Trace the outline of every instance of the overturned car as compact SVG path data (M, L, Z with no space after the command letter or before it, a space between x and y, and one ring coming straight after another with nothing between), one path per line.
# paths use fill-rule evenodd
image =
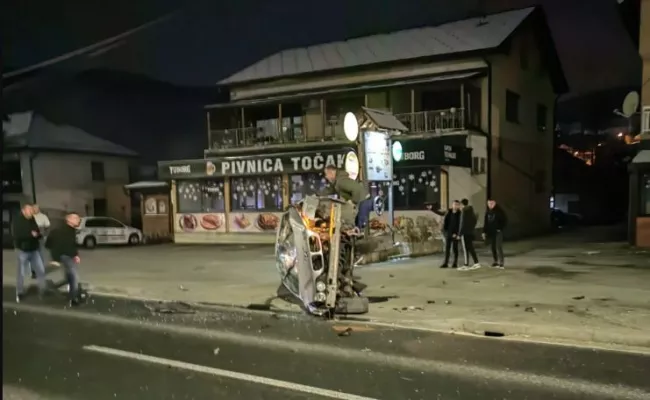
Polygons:
M282 217L276 238L276 263L281 281L279 291L286 293L300 304L306 312L315 315L332 317L336 314L360 314L368 312L368 299L361 294L365 287L354 275L355 244L360 231L354 226L355 211L353 206L345 202L327 197L308 196L302 201L289 207Z

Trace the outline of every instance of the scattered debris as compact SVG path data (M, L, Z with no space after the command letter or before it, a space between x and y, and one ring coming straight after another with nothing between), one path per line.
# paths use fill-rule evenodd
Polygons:
M445 304L449 305L453 303L449 300L447 300L446 299Z
M185 288L183 285L179 285L179 290L183 291L187 291L190 289Z
M403 380L408 381L412 381L414 380L409 378L403 377L399 377Z
M364 352L370 352L372 351L368 348L365 348L360 351Z
M262 330L270 328L272 326L269 324L262 324L262 327L261 325L260 330Z
M220 350L220 348L215 348L213 351L213 355L215 355L215 356L219 354Z
M341 337L345 337L350 336L353 330L351 327L347 327L346 329L338 333L338 336Z
M520 307L520 304L516 303L513 305L516 307Z
M444 279L442 282L442 285L446 285L447 283Z
M390 278L394 278L394 275L393 274L389 274L389 275Z
M596 255L602 253L599 251L588 251L583 254L590 255Z
M434 304L437 302L434 300L427 300L427 304Z
M504 337L505 335L504 333L495 331L484 331L484 336L491 337Z
M575 312L575 307L571 305L570 304L567 308L567 312L571 313Z
M526 307L525 310L525 312L529 312L534 313L537 311L535 307Z
M572 297L573 300L580 300L585 299L585 296L583 295L578 296Z
M383 285L380 286L381 290L382 289L386 287Z

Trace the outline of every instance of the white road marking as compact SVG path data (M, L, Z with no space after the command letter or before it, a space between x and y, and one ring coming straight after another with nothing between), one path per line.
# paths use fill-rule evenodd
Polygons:
M372 398L310 386L248 374L179 361L142 354L95 345L86 345L81 348L87 351L159 365L215 376L237 380L279 388L333 399L344 400L379 400Z
M604 384L583 380L509 370L504 370L462 363L434 360L376 352L342 348L304 341L288 340L223 331L135 320L112 316L41 307L32 305L3 302L3 308L54 317L88 321L156 332L169 332L208 339L215 339L246 346L252 346L262 349L274 349L299 353L305 356L319 357L368 363L377 366L387 365L393 367L425 373L452 375L459 379L466 379L473 382L477 379L492 380L513 385L526 385L550 391L561 391L586 398L596 397L601 398L640 400L650 399L650 392L640 388L623 385Z

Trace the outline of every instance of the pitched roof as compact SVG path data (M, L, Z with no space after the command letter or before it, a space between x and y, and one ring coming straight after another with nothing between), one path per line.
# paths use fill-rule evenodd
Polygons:
M402 30L393 33L372 35L353 39L310 46L281 51L263 59L221 81L222 84L239 83L347 68L365 66L382 63L490 49L500 46L533 11L534 7L489 15L482 18L471 18L429 27Z
M6 133L4 150L20 150L24 149L78 152L127 157L136 157L137 153L127 148L93 136L82 130L68 125L58 125L47 120L41 116L30 111L30 112L11 114L9 122L3 122L3 129Z

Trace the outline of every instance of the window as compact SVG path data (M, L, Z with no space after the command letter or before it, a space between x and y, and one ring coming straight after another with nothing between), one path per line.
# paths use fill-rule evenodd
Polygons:
M517 123L519 122L519 108L520 96L517 94L509 90L506 90L506 120L510 122Z
M303 174L298 174L289 176L289 181L291 188L290 198L292 203L298 202L308 195L316 194L323 191L329 184L322 173L307 173Z
M405 210L414 209L419 210L423 209L425 203L440 203L441 199L440 188L440 170L437 168L407 168L395 170L393 185L393 198L395 210Z
M93 215L96 216L106 216L107 214L107 203L106 199L94 199L93 202Z
M177 184L177 213L202 213L225 212L224 183L224 179L211 179L209 180L180 180Z
M641 133L650 133L650 106L645 106L643 107L642 116L641 129Z
M282 181L281 176L260 176L256 177L251 177L231 178L231 210L242 210L259 211L266 210L275 211L282 210Z
M109 228L124 228L125 226L124 224L117 220L110 218L109 218L105 220L105 226Z
M641 197L640 212L641 215L646 215L646 216L650 215L650 174L645 174L642 178L640 190Z
M472 174L475 175L485 174L486 172L486 158L484 157L473 157L472 160Z
M86 229L87 228L103 228L108 227L107 219L103 218L91 218L93 219L88 219L85 224Z
M539 104L537 106L536 116L537 122L537 127L538 131L543 132L545 132L547 128L547 107L543 105Z
M19 159L14 161L3 161L2 166L2 192L7 194L14 193L14 194L23 192L22 179L22 174L21 165Z
M103 182L105 179L104 163L102 162L92 161L91 164L91 170L92 180L96 182Z

